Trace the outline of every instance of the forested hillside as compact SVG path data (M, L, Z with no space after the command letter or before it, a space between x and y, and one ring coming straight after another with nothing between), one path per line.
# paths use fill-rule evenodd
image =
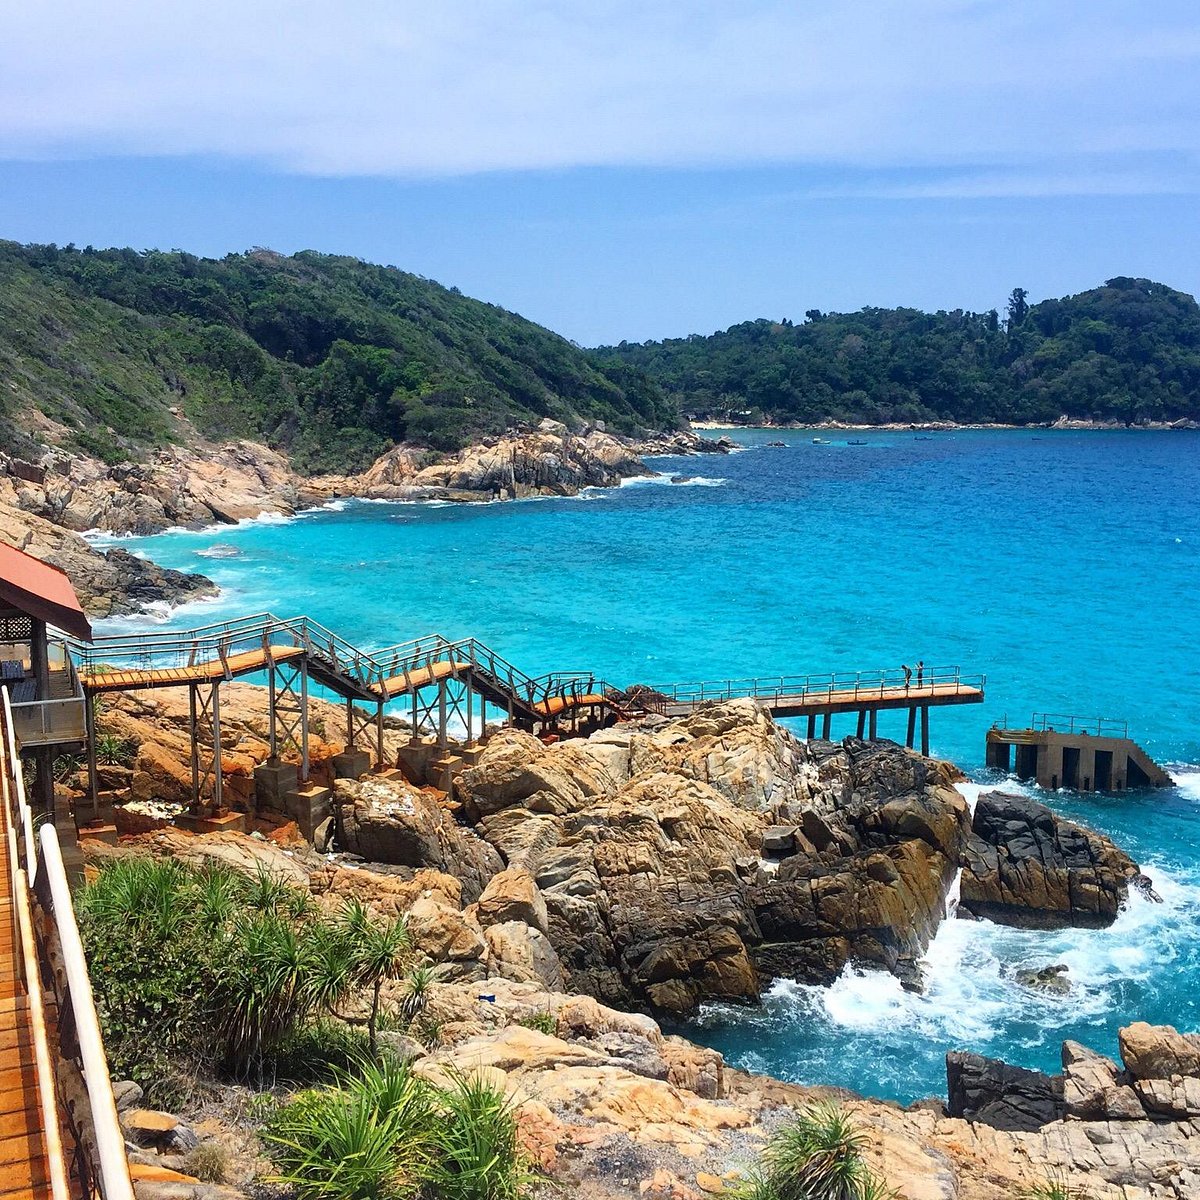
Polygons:
M810 422L831 419L868 423L931 421L1037 423L1067 417L1128 422L1200 419L1200 308L1191 296L1145 279L1115 278L1095 290L1030 306L1022 289L1013 291L1006 314L869 308L846 315L809 311L803 324L756 320L713 335L601 348L594 353L602 366L620 363L646 371L689 416Z
M0 241L0 443L21 451L38 412L67 428L66 442L114 462L177 436L174 406L210 437L251 436L286 450L299 470L356 470L399 440L447 450L512 425L549 416L569 423L600 419L619 431L674 426L677 412L640 372L620 363L599 364L563 338L519 316L400 270L309 252L286 257L264 250L212 260L188 254L28 246Z

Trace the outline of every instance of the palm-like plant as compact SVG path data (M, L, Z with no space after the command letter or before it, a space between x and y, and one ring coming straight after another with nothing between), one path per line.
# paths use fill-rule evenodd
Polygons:
M401 1020L406 1029L410 1028L426 1007L430 989L435 979L435 971L430 966L416 966L409 971L405 983L405 992L400 1011Z
M892 1194L861 1156L866 1139L839 1104L831 1101L819 1101L800 1111L793 1121L779 1129L771 1139L763 1155L762 1164L741 1189L741 1200L886 1200Z
M372 988L372 999L368 1025L369 1048L372 1055L377 1053L377 1033L380 1001L383 983L400 977L404 972L411 943L406 919L402 917L385 923L367 921L355 930L353 948L353 975L357 983Z

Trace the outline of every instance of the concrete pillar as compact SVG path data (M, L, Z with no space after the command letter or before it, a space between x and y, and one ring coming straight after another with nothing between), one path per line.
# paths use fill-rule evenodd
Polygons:
M809 714L807 721L807 738L810 740L814 739L816 735L816 718L815 714Z
M1081 791L1093 791L1095 787L1095 748L1085 745L1080 747L1079 772L1079 786Z
M1043 742L1038 745L1036 780L1038 786L1050 790L1058 788L1063 782L1063 745L1055 743Z
M866 729L866 721L867 713L864 708L858 712L856 735L859 739L863 739Z
M822 727L823 728L822 737L826 740L830 740L831 736L831 712L824 712Z
M877 710L872 709L869 713L868 733L868 737L871 742L877 740Z
M928 757L929 753L929 710L927 705L922 705L920 709L921 727L921 754Z

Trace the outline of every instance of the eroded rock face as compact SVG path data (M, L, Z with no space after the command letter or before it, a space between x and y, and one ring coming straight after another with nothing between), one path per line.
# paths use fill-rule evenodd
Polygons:
M953 1051L947 1054L948 1112L950 1116L981 1122L1001 1130L1035 1130L1062 1117L1064 1113L1062 1077L1029 1070L975 1054Z
M368 776L361 780L336 779L334 793L338 845L370 862L436 868L461 880L465 902L470 903L479 898L486 884L504 865L493 847L457 823L436 792L415 788L397 778L374 779Z
M1173 1026L1152 1026L1144 1022L1137 1022L1119 1030L1119 1042L1121 1057L1129 1073L1136 1079L1170 1079L1175 1076L1200 1077L1200 1034L1180 1034Z
M777 725L751 701L737 701L704 709L683 721L626 725L548 748L527 734L504 732L488 745L478 765L460 774L455 791L475 829L514 865L531 874L546 907L549 932L571 987L612 1003L686 1014L702 999L756 1000L765 981L778 975L828 982L851 960L907 973L936 929L967 833L968 812L963 798L918 756L887 743L804 744Z
M1050 928L1066 926L1101 927L1112 923L1127 895L1129 883L1141 878L1138 865L1104 836L1056 816L1048 807L1026 797L991 791L981 796L974 812L972 831L964 853L960 913L1021 927Z

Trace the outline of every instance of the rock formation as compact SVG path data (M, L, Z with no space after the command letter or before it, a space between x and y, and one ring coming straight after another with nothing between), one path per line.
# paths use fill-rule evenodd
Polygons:
M1149 886L1136 864L1109 839L1055 815L1049 808L1030 798L993 791L980 796L963 860L960 913L1011 925L1038 928L1069 926L1098 927L1112 924L1132 882L1148 891Z

